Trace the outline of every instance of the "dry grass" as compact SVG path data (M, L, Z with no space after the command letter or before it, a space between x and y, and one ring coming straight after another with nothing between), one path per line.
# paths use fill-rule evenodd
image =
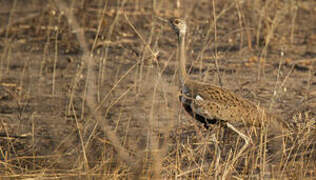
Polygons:
M243 179L312 179L316 177L315 127L316 107L316 83L315 78L316 50L314 41L316 31L313 26L316 22L316 5L313 0L301 1L213 1L136 1L132 0L112 1L53 1L45 2L33 0L23 1L0 1L0 158L0 177L5 178L35 178L90 179L95 178L110 179L208 179L212 178ZM184 113L178 101L178 90L175 85L176 63L176 36L168 26L159 22L156 16L163 17L181 16L186 18L190 27L188 38L188 59L191 64L191 75L203 81L223 86L257 103L288 121L294 130L292 134L285 137L283 143L271 148L264 143L270 140L264 128L255 130L254 143L241 158L234 158L244 142L235 134L227 129L215 126L210 130L206 130ZM272 154L274 148L280 150L280 154Z

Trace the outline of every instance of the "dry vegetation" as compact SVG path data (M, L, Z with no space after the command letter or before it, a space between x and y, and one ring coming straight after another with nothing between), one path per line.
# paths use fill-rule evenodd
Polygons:
M315 127L316 113L316 2L312 0L298 1L292 0L286 1L272 0L198 1L180 0L176 1L116 0L47 1L33 0L22 1L14 0L10 1L2 0L0 6L0 177L5 178L47 178L84 179L88 178L119 179L133 178L138 179L197 179L221 178L225 174L228 179L262 179L266 178L283 179L312 179L316 177L316 131ZM181 109L178 100L179 93L174 81L177 70L176 55L176 38L169 26L161 23L155 16L166 18L176 16L185 17L190 27L187 48L191 76L202 81L222 85L279 115L295 129L289 140L275 148L281 151L276 160L271 160L274 155L264 143L265 134L262 130L260 138L238 159L233 159L243 142L237 135L227 129L215 126L210 130L206 130Z

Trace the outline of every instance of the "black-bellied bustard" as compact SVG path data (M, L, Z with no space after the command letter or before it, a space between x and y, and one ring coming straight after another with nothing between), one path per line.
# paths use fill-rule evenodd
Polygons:
M178 57L179 69L178 78L181 91L180 100L185 110L193 117L197 120L203 123L206 128L209 123L221 123L238 134L245 142L245 143L238 153L236 159L242 155L252 140L250 135L236 128L241 125L247 127L260 127L265 124L268 129L273 129L272 131L278 131L281 133L283 128L287 128L285 124L275 117L267 113L261 108L257 106L253 103L235 94L229 90L214 85L201 82L190 79L186 71L186 53L185 46L187 26L186 22L183 19L173 18L168 21L176 33L178 38Z

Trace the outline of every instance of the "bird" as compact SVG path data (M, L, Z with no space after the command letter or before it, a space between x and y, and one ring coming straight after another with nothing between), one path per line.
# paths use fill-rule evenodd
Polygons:
M286 123L265 111L265 110L249 100L237 95L228 89L224 88L208 83L198 81L191 78L186 71L186 51L185 47L187 30L188 28L185 20L180 18L171 18L167 21L177 35L177 40L178 44L177 51L178 64L179 68L178 73L178 83L180 90L180 94L179 99L185 111L195 119L200 122L208 129L210 124L221 124L238 134L245 142L236 156L236 158L240 157L252 141L251 136L237 128L241 125L248 127L261 127L262 125L266 125L273 132L281 133L283 128L288 129Z

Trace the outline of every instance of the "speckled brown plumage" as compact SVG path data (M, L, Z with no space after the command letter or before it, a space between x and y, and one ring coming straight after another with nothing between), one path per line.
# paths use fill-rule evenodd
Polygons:
M262 120L268 120L268 117L262 117L267 115L262 109L251 102L233 93L229 90L212 85L198 82L190 80L187 80L184 85L188 91L183 95L185 105L189 105L195 113L204 117L211 120L218 120L225 121L233 123L242 123L246 125L250 125L259 126ZM199 98L196 97L199 96Z

